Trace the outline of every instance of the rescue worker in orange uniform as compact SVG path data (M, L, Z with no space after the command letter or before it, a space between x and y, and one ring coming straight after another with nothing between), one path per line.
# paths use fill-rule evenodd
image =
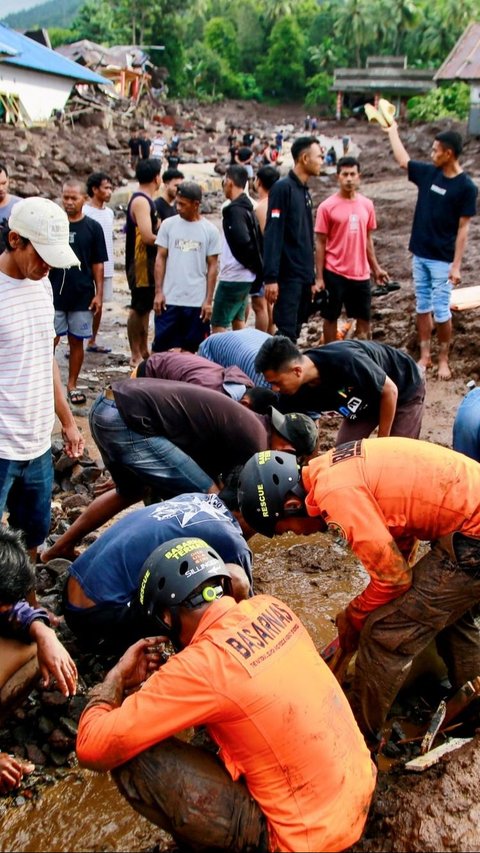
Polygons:
M157 547L145 562L139 587L139 599L148 614L158 622L160 637L141 640L130 648L100 684L93 689L78 728L77 752L80 764L95 770L112 770L116 783L133 807L173 835L177 843L191 845L195 850L262 851L341 851L353 844L362 834L375 784L376 771L346 699L336 679L319 656L305 628L288 606L268 595L258 595L237 604L229 594L230 569L210 546L197 538L179 538ZM219 750L217 755L172 736L183 729L204 724ZM158 643L168 637L179 652L147 677L158 665Z
M351 702L357 720L369 743L374 746L393 701L410 670L413 660L434 638L439 652L446 662L453 691L480 674L480 632L471 610L480 600L480 466L476 462L450 449L408 438L388 437L347 442L313 460L300 471L293 456L273 451L254 455L241 471L238 495L240 509L246 522L257 531L269 536L289 530L302 534L329 530L342 537L362 562L371 579L367 587L337 617L340 646L348 652L358 649ZM430 550L415 563L417 541L430 541Z

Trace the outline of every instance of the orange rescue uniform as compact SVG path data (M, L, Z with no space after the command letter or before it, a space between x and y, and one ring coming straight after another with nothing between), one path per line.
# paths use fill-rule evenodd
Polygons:
M367 588L348 605L347 614L354 627L360 631L369 613L404 593L412 584L412 566L408 563L418 540L433 540L456 531L475 537L480 537L480 464L462 454L431 443L405 438L390 437L379 439L366 439L344 444L313 460L302 471L302 480L307 491L306 506L309 516L321 516L328 526L341 532L370 575L371 580Z
M87 708L79 723L77 751L80 762L94 769L107 770L115 768L149 747L189 726L203 724L220 748L219 754L233 780L243 776L250 793L266 816L269 830L269 849L277 851L341 851L355 842L362 833L375 783L376 771L346 699L335 678L319 656L306 629L288 606L270 596L260 595L237 604L228 596L209 605L190 644L147 680L139 691L125 699L121 707L113 708L106 703Z

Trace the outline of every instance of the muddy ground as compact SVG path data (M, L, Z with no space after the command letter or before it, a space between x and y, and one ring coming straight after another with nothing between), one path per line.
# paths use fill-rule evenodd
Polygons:
M21 753L33 729L46 760L33 783L27 783L12 797L0 799L2 829L1 850L101 850L110 851L167 849L169 839L123 804L109 781L75 768L72 734L63 741L64 764L59 736L56 750L47 745L52 729L40 739L39 717L47 718L44 728L76 716L75 708L46 709L35 695L1 732L1 746ZM478 791L480 787L480 757L476 742L420 776L407 775L401 763L380 773L378 789L364 838L353 848L358 851L457 850L480 850ZM319 132L332 137L350 136L360 147L363 172L363 192L375 200L378 222L376 245L379 261L401 285L400 291L374 299L373 338L404 348L416 357L413 295L407 246L415 195L404 174L392 162L386 137L378 127L352 120L340 123L321 122ZM272 545L258 535L251 541L255 554L255 576L258 591L269 591L288 601L300 614L320 649L334 636L333 615L365 585L365 575L358 563L335 542L324 536L301 540L287 534ZM453 418L469 379L480 380L479 332L480 324L478 309L454 314L453 377L448 384L437 380L433 369L427 377L427 408L421 437L450 447ZM87 354L80 380L89 400L76 414L93 458L99 458L88 434L87 411L99 390L110 380L129 374L126 329L128 292L121 267L123 214L119 211L116 219L118 264L114 288L114 303L106 305L99 341L113 348L110 356ZM234 104L208 108L212 122L221 117L243 127L258 120L275 127L292 121L300 133L302 108L262 108L261 119L255 106ZM434 126L404 127L402 134L412 157L427 158L434 132L451 124L443 123ZM480 268L480 223L473 221L463 268L463 285L477 285L476 270ZM462 162L478 183L480 178L480 140L468 140ZM312 182L315 205L335 190L335 177L327 174ZM85 658L79 662L84 685L101 676L102 663ZM213 167L207 197L211 218L217 222L221 196L220 186L216 192ZM315 315L304 329L302 343L316 344L320 337L320 318ZM322 429L322 447L331 446L337 424L326 419ZM202 178L210 167L190 165L189 176ZM66 367L65 346L60 345L57 356L63 371ZM400 714L410 710L408 705L399 707ZM64 495L55 498L61 506Z

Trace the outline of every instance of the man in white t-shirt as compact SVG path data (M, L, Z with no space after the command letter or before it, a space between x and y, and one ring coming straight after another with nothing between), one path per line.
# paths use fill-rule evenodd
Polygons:
M217 228L200 214L202 195L201 187L193 182L183 182L177 187L176 206L178 214L163 221L156 238L157 252L155 264L155 338L151 349L156 352L177 348L196 352L201 342L209 335L213 296L217 275L218 259L221 249L220 235Z
M235 164L227 167L223 182L224 195L230 203L222 208L223 229L220 277L215 293L211 325L213 333L223 332L231 326L235 330L244 328L246 312L252 285L257 293L263 284L263 263L261 251L261 236L259 226L253 212L253 204L244 192L248 181L247 170L242 166Z
M161 131L159 131L153 136L151 144L150 153L150 157L155 158L162 162L165 152L167 145L167 140Z
M83 214L93 219L100 224L103 230L108 257L108 260L104 262L104 281L102 306L106 302L111 302L113 298L113 280L114 266L113 243L113 230L114 214L112 209L107 205L112 196L113 186L110 176L102 172L94 172L88 178L86 184L87 193L89 200L83 207ZM96 339L100 325L102 314L102 308L93 316L92 335L86 347L87 352L105 354L111 352L110 348L97 344Z
M5 235L6 250L0 255L0 292L2 307L0 314L0 514L8 508L10 525L23 531L30 557L35 562L37 548L49 533L52 480L51 434L56 413L61 423L66 453L73 458L83 453L84 442L64 396L58 366L53 356L54 314L52 291L48 276L53 267L68 268L79 263L69 244L69 224L67 214L53 201L36 197L24 199L14 204Z
M313 293L324 294L320 309L323 319L323 331L324 343L334 342L337 337L337 321L344 305L347 316L356 319L356 337L368 339L370 330L371 292L370 277L371 273L378 284L388 282L390 276L377 262L374 247L372 233L377 227L373 202L358 192L360 181L360 164L354 157L342 157L337 164L338 191L319 205L315 225L315 251L316 279Z

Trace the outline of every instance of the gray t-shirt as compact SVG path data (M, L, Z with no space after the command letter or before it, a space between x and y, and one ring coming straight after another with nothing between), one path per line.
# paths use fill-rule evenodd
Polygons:
M176 215L163 221L156 238L156 244L168 250L164 286L164 292L167 306L172 305L187 307L200 307L206 296L207 257L220 254L221 248L220 234L217 228L203 217L197 221L189 222Z
M0 207L0 223L5 219L8 221L12 211L13 205L22 199L15 195L10 195L10 198L8 202Z

